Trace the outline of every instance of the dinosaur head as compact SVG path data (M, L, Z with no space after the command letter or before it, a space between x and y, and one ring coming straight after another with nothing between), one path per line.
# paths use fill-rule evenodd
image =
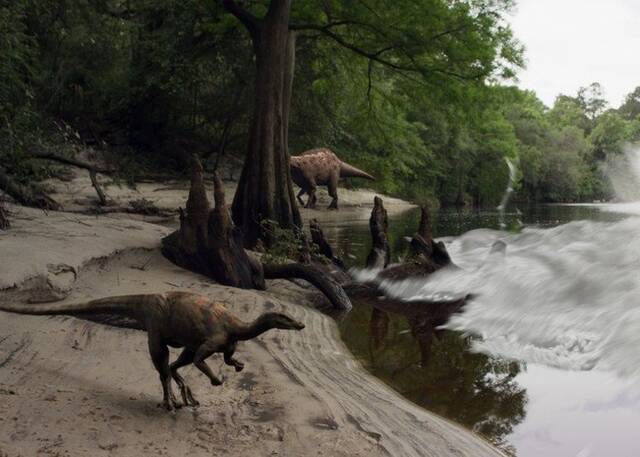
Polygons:
M285 314L272 312L270 313L265 313L262 318L269 323L272 328L282 329L289 330L301 330L305 328L304 324L292 318Z

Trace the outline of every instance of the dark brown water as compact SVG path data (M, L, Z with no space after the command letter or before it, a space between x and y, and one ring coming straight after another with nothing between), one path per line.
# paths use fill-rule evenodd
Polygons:
M600 373L562 371L539 366L528 367L523 362L507 360L469 350L473 337L446 330L438 330L419 316L377 310L368 304L354 303L354 309L340 324L343 339L353 353L369 371L415 403L480 433L503 449L521 456L555 455L602 455L588 452L588 447L582 447L580 432L575 439L569 432L564 432L557 447L548 443L544 428L554 426L554 421L575 420L571 415L576 403L581 404L592 392L579 388L605 382L616 383L615 379ZM507 214L503 221L496 211L441 211L433 215L434 237L456 236L476 228L499 229L502 221L508 230L517 231L523 226L551 227L577 220L618 221L626 216L583 206L538 206ZM350 266L361 267L371 246L367 221L343 221L337 213L335 221L324 221L326 235ZM419 213L417 209L390 218L389 232L393 260L401 258L409 247L406 240L417 228ZM556 393L553 385L565 385L566 393L555 395L565 399L566 408L555 412L555 419L546 417L543 411L563 403L556 400L549 403L549 391ZM574 378L580 380L580 384L569 387ZM531 410L534 415L526 418ZM601 418L608 417L601 412Z

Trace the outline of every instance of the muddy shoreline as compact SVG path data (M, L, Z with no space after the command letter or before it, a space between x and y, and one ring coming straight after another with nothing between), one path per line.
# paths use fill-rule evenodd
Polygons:
M41 211L11 206L13 228L0 237L0 283L0 300L23 301L46 298L48 294L68 295L65 303L110 295L185 290L216 297L241 318L249 320L266 310L283 310L308 325L303 332L270 332L239 347L237 358L247 363L244 372L236 374L217 357L211 359L213 370L225 380L223 386L212 388L196 370L187 368L184 375L202 404L197 410L185 408L172 415L156 407L160 399L160 386L148 356L144 332L122 329L71 318L30 317L0 312L0 455L112 455L132 457L139 455L289 455L498 456L503 454L472 433L414 405L367 373L342 344L335 321L309 305L322 300L316 292L282 280L268 281L267 292L247 291L221 286L169 263L159 252L160 237L171 229L120 215L97 216ZM163 207L184 201L184 196L171 190L137 189L135 198L158 195ZM342 196L345 217L359 217L370 210L364 202L372 196L358 191L362 201ZM82 178L73 183L60 183L60 194L71 203L90 197L72 186L83 186ZM410 208L410 204L387 204L388 208ZM322 211L304 211L307 218ZM107 187L107 193L115 194L115 188Z

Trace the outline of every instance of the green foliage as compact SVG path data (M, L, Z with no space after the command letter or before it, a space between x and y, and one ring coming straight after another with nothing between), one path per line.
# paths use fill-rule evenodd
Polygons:
M523 179L518 197L530 201L552 201L556 202L600 200L613 197L611 185L602 170L613 158L622 154L626 147L640 140L638 119L628 119L633 110L634 93L628 96L627 103L618 110L611 109L605 110L606 105L599 84L595 83L585 88L581 88L575 97L564 95L558 96L552 108L548 110L532 93L520 91L514 88L508 89L508 96L503 96L503 108L509 121L514 127L518 141L517 147Z
M600 171L600 164L621 153L626 144L640 140L640 87L631 92L619 110L608 110L598 83L580 89L574 96L560 95L550 110L532 93L504 85L523 63L523 51L504 18L513 5L511 0L475 0L451 2L443 0L354 2L335 0L327 2L294 2L290 18L298 36L295 74L289 131L290 151L294 154L315 147L330 147L344 160L376 176L375 189L423 203L498 205L509 178L504 158L520 161L519 199L561 201L610 197L610 187ZM69 126L80 142L111 150L117 162L183 170L186 156L194 151L227 167L242 163L253 105L254 55L249 36L237 20L223 9L222 2L201 2L194 0L99 0L18 0L0 4L0 160L27 180L44 175L22 160L24 146L36 142L65 142L56 126ZM265 14L267 0L247 3L255 15ZM348 184L362 185L361 179Z
M17 166L20 161L20 153L24 144L37 133L39 119L33 105L34 94L32 86L36 47L35 40L28 34L28 30L25 11L29 2L24 0L18 0L14 2L4 2L0 4L0 163L6 166Z
M640 86L634 89L631 93L627 95L624 102L621 106L618 111L621 116L628 120L637 120L640 115Z
M292 260L299 260L301 253L308 251L309 255L317 253L317 246L309 243L304 232L282 228L276 221L268 220L262 220L261 225L264 234L264 238L269 243L261 260L266 263L285 263Z
M594 157L601 160L612 154L616 154L620 153L624 144L630 140L630 123L624 119L616 111L608 111L598 117L594 127L589 136L589 139L593 149Z

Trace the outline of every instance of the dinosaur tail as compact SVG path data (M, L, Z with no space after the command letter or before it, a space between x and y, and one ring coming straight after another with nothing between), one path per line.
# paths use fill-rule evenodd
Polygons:
M371 180L375 180L375 178L369 174L357 168L346 163L341 161L340 168L340 177L359 177Z
M0 310L14 313L34 315L69 315L102 314L112 314L122 316L136 317L146 303L150 302L154 295L127 295L102 298L83 303L69 304L36 305L32 304L0 304Z

